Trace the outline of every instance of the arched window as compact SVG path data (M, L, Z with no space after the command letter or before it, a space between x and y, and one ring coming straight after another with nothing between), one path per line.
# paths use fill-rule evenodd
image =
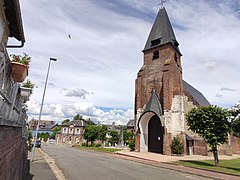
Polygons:
M154 51L153 54L153 60L156 59L160 58L159 57L159 51L157 50L158 51Z

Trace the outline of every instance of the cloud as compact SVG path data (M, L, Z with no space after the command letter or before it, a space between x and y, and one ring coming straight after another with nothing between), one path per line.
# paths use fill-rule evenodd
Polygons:
M143 64L143 55L142 51L159 8L156 0L122 0L110 1L106 0L98 1L74 1L54 0L50 1L44 0L38 1L20 0L26 41L24 48L8 49L9 54L18 54L27 53L33 58L30 64L29 79L36 84L45 80L50 57L56 57L58 61L52 62L49 77L49 83L44 104L44 117L57 119L74 117L78 111L98 121L105 122L109 119L124 122L132 113L134 98L135 79L138 71ZM237 39L240 31L240 2L229 0L222 1L184 0L166 1L165 6L183 55L181 59L183 71L183 78L203 93L211 103L226 107L231 106L239 99L239 93L230 93L226 90L221 90L221 99L215 94L223 87L233 87L233 89L240 89L240 84L236 82L235 77L240 77L240 63L237 56L240 48L240 43ZM29 102L29 116L38 115L44 84L39 83L39 87L34 90ZM100 108L105 106L107 110ZM67 38L70 33L71 39ZM85 87L82 89L78 86Z
M80 114L85 118L89 118L95 122L97 123L98 122L102 124L112 124L113 121L117 124L126 125L129 119L133 119L133 110L131 109L120 109L112 108L107 111L102 110L102 108L97 107L92 104L85 101L80 101L82 102L76 102L69 104L65 105L55 104L50 104L44 105L44 106L41 119L46 120L55 120L56 122L60 122L65 119L73 119L73 118L76 114ZM29 100L28 104L30 107L28 111L30 121L33 118L38 119L39 115L40 104L37 103Z
M237 91L237 90L225 87L223 87L219 90L222 91Z
M222 98L222 95L218 93L216 95L217 98Z
M85 90L80 88L75 88L77 89L68 90L70 89L62 89L61 88L60 93L63 94L68 97L76 97L84 99L86 99L86 96L91 94L95 94L93 92L89 92Z
M217 64L216 61L212 61L214 60L210 61L209 61L205 63L205 66L207 70L211 71L216 69L217 68Z

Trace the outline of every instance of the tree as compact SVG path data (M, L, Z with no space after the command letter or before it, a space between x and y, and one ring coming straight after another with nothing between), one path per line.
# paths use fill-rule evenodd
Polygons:
M50 138L52 139L55 139L56 134L60 132L61 128L60 126L57 126L53 129L52 134Z
M118 132L113 130L109 132L111 133L110 134L111 138L109 140L112 145L116 143L118 143L120 136Z
M70 121L69 119L66 119L62 121L61 124L64 124Z
M85 129L84 133L83 137L84 135L84 140L85 138L87 142L86 143L88 147L88 143L90 140L91 144L92 145L95 140L96 139L98 134L98 130L96 125L88 125Z
M240 137L240 102L238 102L230 109L228 110L230 111L228 111L230 115L231 124L233 135L238 136L236 137Z
M103 145L104 140L106 140L107 128L107 126L105 125L100 125L96 127L98 127L98 134L97 139L101 140Z
M171 145L171 153L173 154L177 154L178 155L183 153L183 144L181 142L179 137L174 137Z
M205 107L193 108L187 115L187 124L189 127L189 129L203 137L207 144L209 145L214 156L215 166L219 165L217 146L226 142L227 142L228 133L230 130L230 125L228 121L228 115L227 111L219 107L215 106L207 106Z
M133 140L133 132L125 130L123 132L123 137L124 143L128 143L130 141L128 140Z
M82 120L82 116L80 114L76 114L78 115L74 116L73 120Z
M32 130L30 129L28 129L28 139L27 137L28 141L28 149L31 153L32 147L32 138L33 138L32 134Z

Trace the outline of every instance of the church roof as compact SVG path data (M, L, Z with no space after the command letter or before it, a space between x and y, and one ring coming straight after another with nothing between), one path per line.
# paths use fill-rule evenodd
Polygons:
M172 44L180 53L178 46L179 45L174 34L169 18L166 11L164 7L161 9L160 9L155 20L149 35L145 46L143 51L156 47L163 45L163 44L172 43Z
M162 111L162 107L160 102L156 91L154 89L152 93L152 94L148 103L146 106L145 112L147 112L151 111L156 113L159 117L163 114Z
M201 92L200 92L185 81L183 79L183 86L186 91L195 99L200 106L209 106L211 105Z

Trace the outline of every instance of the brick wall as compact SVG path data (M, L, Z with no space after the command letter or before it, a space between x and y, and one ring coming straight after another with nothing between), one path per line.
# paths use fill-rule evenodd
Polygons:
M23 172L25 168L27 157L27 145L25 141L22 136L22 128L16 127L0 126L0 179L19 180L23 178L24 174Z
M233 155L234 154L240 154L240 138L234 136L230 136L232 150Z

